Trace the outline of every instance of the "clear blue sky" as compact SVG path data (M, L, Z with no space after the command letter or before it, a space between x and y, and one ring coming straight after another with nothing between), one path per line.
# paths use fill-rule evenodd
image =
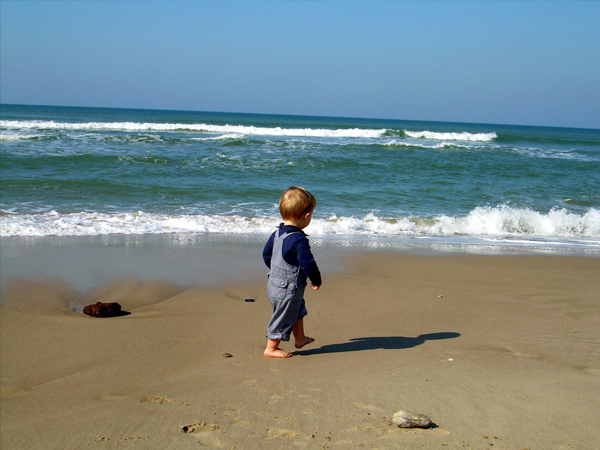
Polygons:
M600 128L600 1L469 1L179 1L1 1L0 100L4 103L292 114Z

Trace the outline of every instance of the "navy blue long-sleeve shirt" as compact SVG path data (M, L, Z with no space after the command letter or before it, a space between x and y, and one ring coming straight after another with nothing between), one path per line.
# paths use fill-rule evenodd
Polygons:
M311 251L307 236L301 229L291 225L285 225L282 223L276 231L271 235L266 244L263 251L263 258L266 265L270 268L270 265L272 256L275 233L279 236L285 233L294 233L284 239L282 248L283 258L290 265L301 268L298 280L298 284L304 284L307 278L310 279L312 285L319 286L322 284L321 275L319 269Z

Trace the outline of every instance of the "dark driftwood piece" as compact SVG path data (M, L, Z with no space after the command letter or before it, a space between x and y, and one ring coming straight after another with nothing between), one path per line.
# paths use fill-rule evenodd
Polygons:
M95 304L89 305L84 307L83 313L90 316L103 318L110 317L114 317L123 315L120 304L116 302L106 303L98 302Z

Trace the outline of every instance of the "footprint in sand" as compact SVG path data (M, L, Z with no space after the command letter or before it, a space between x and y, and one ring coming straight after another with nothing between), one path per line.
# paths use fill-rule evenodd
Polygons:
M160 396L146 396L141 399L139 403L158 404L175 403L186 406L189 406L189 404L179 400L175 400Z
M190 434L198 432L206 426L206 423L202 421L196 423L182 426L181 429L185 434Z
M149 396L144 398L143 397L142 403L150 403L159 404L168 403L172 403L175 401L174 400L167 398L159 396Z
M288 438L292 439L297 438L300 436L298 433L288 430L277 428L267 428L266 432L265 433L265 437L270 439L273 438L281 437Z
M221 432L221 431L217 424L208 425L204 422L201 421L196 423L183 426L181 429L182 433L193 435L194 438L198 440L201 446L212 447L216 447L220 445L220 441L217 436L214 435L214 432Z

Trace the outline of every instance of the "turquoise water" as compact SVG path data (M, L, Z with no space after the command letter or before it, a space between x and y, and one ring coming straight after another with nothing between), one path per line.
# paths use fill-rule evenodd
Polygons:
M364 242L449 244L512 246L552 246L600 253L600 130L360 119L193 112L2 105L0 122L2 167L1 236L60 236L124 234L186 234L207 233L264 235L278 223L277 201L282 190L291 185L301 185L313 192L319 201L314 220L307 231L313 238Z

